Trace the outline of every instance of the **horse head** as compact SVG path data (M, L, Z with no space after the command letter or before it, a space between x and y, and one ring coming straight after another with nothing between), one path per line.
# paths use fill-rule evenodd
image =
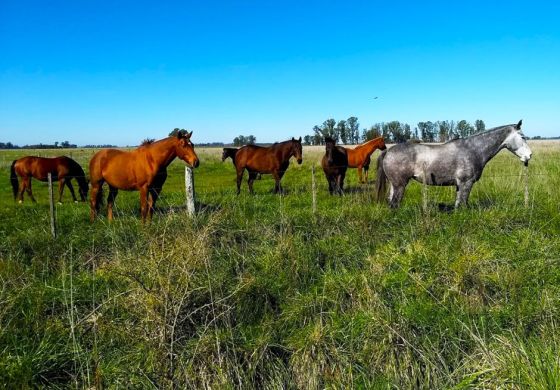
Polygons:
M292 138L292 153L297 160L298 164L302 164L302 145L301 143L302 139L300 136L298 140L294 138Z
M532 156L532 152L526 141L526 139L521 130L522 121L520 120L517 125L512 125L510 134L506 138L502 144L510 151L519 157L522 162L527 165Z
M326 138L325 136L325 145L327 161L329 165L333 165L334 161L333 154L333 152L335 148L335 140L332 138L327 136Z
M382 137L380 137L379 145L379 149L381 150L385 150L387 149L384 138Z
M223 163L228 157L228 153L226 149L227 148L223 148L222 158L221 159Z
M190 166L195 168L199 166L199 160L197 155L194 150L194 146L190 139L192 135L192 130L190 133L186 132L178 131L177 136L176 155L182 160L186 162Z

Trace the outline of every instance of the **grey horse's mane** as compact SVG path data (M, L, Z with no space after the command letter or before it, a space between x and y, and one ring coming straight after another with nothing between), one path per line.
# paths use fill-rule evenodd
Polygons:
M455 138L446 142L445 143L445 144L472 139L475 138L482 136L488 135L492 135L507 129L508 131L511 127L516 128L517 124L510 124L508 125L504 125L496 127L483 131L476 133L464 138Z

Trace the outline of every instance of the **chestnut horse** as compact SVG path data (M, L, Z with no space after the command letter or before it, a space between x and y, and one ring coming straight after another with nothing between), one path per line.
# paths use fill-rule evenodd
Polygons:
M194 146L190 140L192 134L179 131L176 135L157 141L149 143L129 152L113 149L104 149L95 154L90 162L90 176L92 191L90 199L90 218L93 222L99 210L102 197L102 188L104 181L109 185L108 206L108 219L113 220L113 205L119 189L126 190L139 190L142 222L152 217L153 209L165 178L162 177L162 173L166 174L166 167L177 157L193 167L199 166L199 160L194 150Z
M327 137L325 139L325 154L322 159L321 164L326 178L328 182L329 193L332 195L335 194L343 195L344 182L346 171L348 167L348 150L341 146L337 146L334 139Z
M258 173L271 173L275 181L274 193L283 193L280 181L289 166L290 157L294 156L297 160L298 164L302 164L302 145L300 136L299 140L294 139L274 144L268 147L264 147L253 145L247 145L240 148L236 153L234 162L237 173L237 193L239 196L242 178L245 169L247 169L249 175L248 182L249 191L253 195L253 182L256 178Z
M69 157L63 156L52 158L48 158L28 156L12 161L10 177L13 191L14 199L22 203L24 190L34 203L36 201L32 193L31 181L31 177L44 182L48 181L48 173L51 173L53 181L59 181L59 198L58 202L61 203L64 186L68 187L75 203L77 201L71 179L75 179L79 187L79 194L82 201L86 201L88 190L88 184L82 167L75 161ZM22 178L21 184L18 183L18 176Z
M348 168L358 168L358 177L360 183L367 183L368 179L368 173L370 162L370 156L376 149L385 150L386 146L383 137L378 137L359 145L352 149L347 148L348 160ZM362 176L362 168L364 169L365 177L365 181Z

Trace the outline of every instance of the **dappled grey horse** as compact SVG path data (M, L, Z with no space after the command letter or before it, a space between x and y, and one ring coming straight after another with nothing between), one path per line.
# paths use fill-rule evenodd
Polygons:
M506 148L516 155L527 165L532 153L521 131L522 120L517 125L513 124L497 127L481 133L462 139L456 139L440 145L414 144L399 144L382 153L378 158L377 191L377 200L381 201L386 191L386 182L389 181L390 185L388 200L391 207L398 207L402 199L406 185L411 178L428 185L447 186L456 186L457 193L455 207L466 205L473 185L480 177L485 166L501 149Z

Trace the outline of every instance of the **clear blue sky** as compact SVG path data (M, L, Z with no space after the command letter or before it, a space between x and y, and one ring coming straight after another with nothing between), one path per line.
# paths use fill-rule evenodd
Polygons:
M387 2L325 1L206 1L177 2L141 1L51 1L1 0L0 5L0 141L22 144L68 140L73 143L133 145L146 137L161 138L176 127L193 129L193 142L230 141L238 134L254 134L261 143L312 133L312 127L331 117L338 120L357 115L362 129L380 121L400 120L414 127L419 120L484 120L488 128L524 120L526 135L560 136L560 1Z

